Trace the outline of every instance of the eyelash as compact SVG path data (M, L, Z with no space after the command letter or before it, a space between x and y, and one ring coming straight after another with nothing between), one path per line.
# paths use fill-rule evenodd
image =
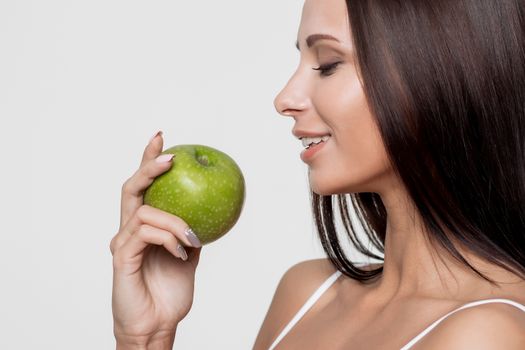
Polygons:
M319 70L321 76L329 76L333 74L332 70L336 68L337 65L341 63L342 62L335 62L331 64L322 65L317 68L311 68L314 70Z

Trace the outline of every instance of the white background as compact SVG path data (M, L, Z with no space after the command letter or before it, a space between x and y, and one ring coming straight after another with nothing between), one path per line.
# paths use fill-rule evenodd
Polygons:
M108 0L74 1L5 0L0 3L0 121L2 190L0 248L0 349L113 349L111 306L112 260L108 244L118 228L121 184L136 171L144 148L150 136L159 129L164 130L165 148L182 143L202 143L219 149L232 156L243 170L248 188L244 210L238 224L223 238L203 248L197 273L194 305L188 317L179 325L174 349L251 349L281 275L298 261L325 256L314 231L308 195L307 169L298 156L303 146L291 136L293 120L278 115L273 106L274 97L284 85L300 60L295 46L303 1L295 0L164 1Z

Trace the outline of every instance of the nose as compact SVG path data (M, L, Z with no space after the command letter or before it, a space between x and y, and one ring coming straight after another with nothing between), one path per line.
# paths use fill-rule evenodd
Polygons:
M294 117L302 113L306 109L308 105L308 101L307 92L304 84L300 84L296 73L288 82L286 85L274 99L274 107L278 113L284 116L290 116Z

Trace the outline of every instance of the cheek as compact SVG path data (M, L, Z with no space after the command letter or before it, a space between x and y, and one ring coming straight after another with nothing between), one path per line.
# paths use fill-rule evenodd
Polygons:
M374 155L377 159L378 148L382 148L379 133L369 109L363 90L358 80L353 77L346 76L333 76L332 80L326 80L317 97L317 108L321 119L330 129L333 137L331 141L337 146L335 150L337 154L338 159L347 158L360 163Z
M321 162L311 167L309 172L310 184L314 192L325 195L339 193L372 192L379 187L380 179L390 170L385 150L380 138L379 131L369 110L360 86L353 86L346 83L344 90L327 89L325 99L318 107L321 118L330 127L332 134L331 144Z
M333 76L324 78L324 79L315 92L314 99L317 108L320 115L332 120L331 116L335 116L343 114L352 116L361 113L366 107L366 100L360 82L352 72L353 71L343 70L340 72L335 72ZM330 120L326 122L330 125Z
M333 142L330 152L326 152L326 156L314 165L309 168L309 180L312 190L316 193L323 195L346 193L371 192L378 192L385 180L385 176L391 173L391 168L388 163L384 150L381 146L368 143L369 149L361 149L357 142L347 147L337 145Z

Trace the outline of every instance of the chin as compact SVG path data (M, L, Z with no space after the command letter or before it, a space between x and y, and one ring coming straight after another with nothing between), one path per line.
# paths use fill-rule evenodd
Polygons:
M382 169L372 172L358 173L347 176L335 176L339 172L344 171L335 167L333 168L309 168L308 177L310 188L316 194L324 196L346 194L369 192L379 193L384 186L385 181L389 181L392 172L391 168ZM330 171L325 170L330 169Z
M339 194L346 193L344 190L325 181L326 182L320 181L315 181L315 179L310 179L310 189L315 193L322 196L326 196Z
M311 189L314 193L319 195L322 196L326 196L342 194L346 194L347 192L342 191L326 190L321 190L311 187Z

